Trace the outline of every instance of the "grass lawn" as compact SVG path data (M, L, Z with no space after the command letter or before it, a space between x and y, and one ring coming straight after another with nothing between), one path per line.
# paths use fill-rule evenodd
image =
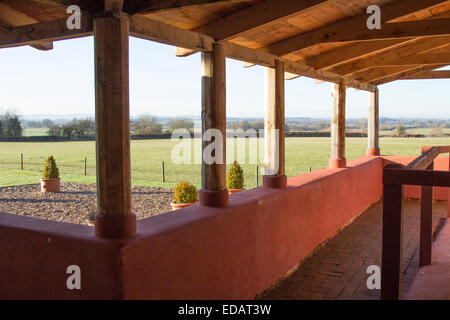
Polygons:
M60 169L62 180L81 183L95 183L96 179L95 156L95 142L76 142L14 143L8 142L0 143L0 187L3 186L38 183L46 157L53 154ZM178 182L186 180L200 187L201 181L201 164L176 164L171 161L172 148L178 143L170 140L133 140L131 144L131 152L132 184L142 186L153 186L172 187ZM313 171L327 166L330 153L330 138L286 138L286 174L290 177L309 171L309 166ZM450 145L450 138L381 138L380 143L382 153L386 155L419 155L422 146L433 145ZM349 161L364 155L367 147L367 138L346 138L346 156ZM256 164L242 164L245 175L245 188L253 188L256 184ZM233 139L227 139L227 162L231 163L233 159ZM166 182L162 183L161 162L165 163ZM24 171L20 170L20 156L22 152L24 157ZM87 157L87 176L84 175L84 157ZM194 149L198 150L201 142L196 138ZM259 185L262 181L260 172ZM259 169L263 167L260 160Z
M24 128L23 131L23 136L47 136L48 128Z

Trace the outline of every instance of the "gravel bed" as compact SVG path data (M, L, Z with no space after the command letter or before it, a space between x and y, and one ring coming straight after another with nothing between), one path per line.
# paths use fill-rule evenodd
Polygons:
M67 183L61 182L61 192L57 193L40 193L40 184L5 187L0 188L0 212L15 214L36 218L79 224L86 224L86 220L90 211L96 207L96 185L86 184ZM170 203L173 198L173 193L172 189L159 188L155 187L132 187L132 212L137 215L137 219L141 219L167 212L171 210Z

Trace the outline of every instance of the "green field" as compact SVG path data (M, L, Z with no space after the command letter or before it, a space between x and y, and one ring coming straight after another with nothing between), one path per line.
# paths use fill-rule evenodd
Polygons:
M47 136L48 128L24 128L22 134L24 136Z
M95 142L78 142L12 143L0 143L0 186L38 183L45 159L50 154L54 155L60 168L62 180L81 183L95 183L96 179L95 158ZM131 145L132 185L172 187L179 181L187 180L199 187L201 183L201 166L197 164L174 164L171 159L172 148L178 143L168 140L132 140ZM309 166L313 171L327 166L330 153L330 138L286 138L286 175L292 176L309 171ZM381 138L380 143L382 153L386 155L419 155L422 146L433 145L450 145L450 138ZM349 161L364 155L367 147L367 138L346 138L346 156ZM245 175L245 188L251 188L256 185L256 164L243 164ZM233 158L232 138L227 140L227 162L231 162ZM165 162L166 183L162 183L161 162ZM87 157L87 176L84 175L84 157ZM24 159L24 167L21 171L21 152ZM196 139L195 143L198 151L200 141Z

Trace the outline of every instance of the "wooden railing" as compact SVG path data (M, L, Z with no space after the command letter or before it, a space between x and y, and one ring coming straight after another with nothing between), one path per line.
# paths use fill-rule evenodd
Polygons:
M433 171L435 158L441 154L450 152L450 146L435 146L437 147L424 148L423 154L406 166L398 164L391 164L386 166L383 171L383 225L382 248L382 263L381 296L381 300L397 300L401 298L402 263L402 213L403 185L417 185L422 186L421 195L420 226L420 249L419 254L420 266L431 264L432 246L433 237L432 232L432 218L433 186L446 187L450 187L450 172L444 171Z

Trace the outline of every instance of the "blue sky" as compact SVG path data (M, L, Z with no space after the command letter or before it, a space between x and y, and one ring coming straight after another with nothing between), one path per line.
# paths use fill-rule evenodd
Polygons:
M54 49L46 52L27 47L0 49L0 110L12 109L24 115L37 114L67 114L82 113L93 114L95 102L94 89L93 37L54 42ZM200 115L200 81L201 71L199 54L184 58L177 58L173 47L130 37L130 111L133 116L145 113L160 116ZM380 86L380 116L385 117L450 118L450 80L414 80L400 81ZM242 62L227 59L227 117L264 117L264 71L262 67L242 68ZM294 80L286 81L286 117L316 117L329 118L331 110L330 83L317 84L311 79L302 77ZM367 92L347 89L347 118L367 117L368 97Z

